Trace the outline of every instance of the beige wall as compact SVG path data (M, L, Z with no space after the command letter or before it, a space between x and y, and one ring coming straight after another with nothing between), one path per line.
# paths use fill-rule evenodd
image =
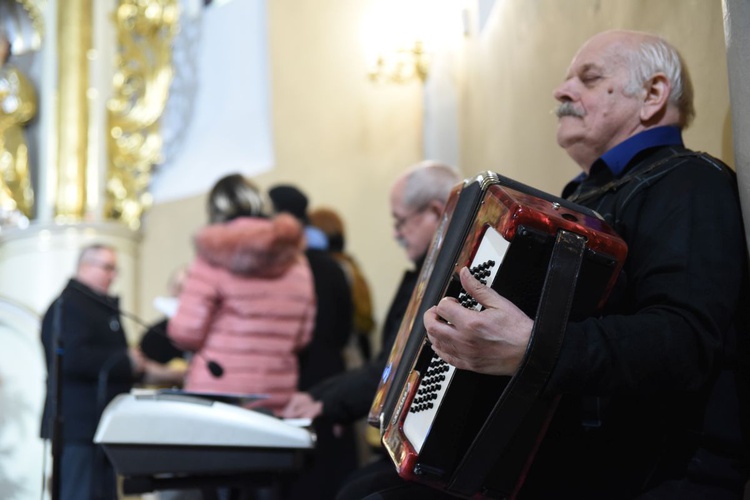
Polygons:
M264 188L276 182L292 181L309 193L313 205L328 204L340 210L346 217L350 250L358 257L373 286L379 319L383 317L401 273L408 262L392 240L387 195L391 180L405 167L421 158L422 92L419 84L379 86L366 80L367 65L360 46L358 32L374 0L274 0L268 2L274 138L276 169L256 179ZM679 47L692 71L696 92L697 119L685 136L689 145L732 161L727 78L721 4L718 0L605 1L595 0L498 0L482 34L472 30L457 49L451 84L457 87L462 172L468 176L487 168L555 194L579 170L556 145L552 90L561 80L576 48L590 35L608 28L628 28L662 33ZM173 267L190 259L189 237L205 220L202 197L156 206L145 218L142 252L141 315L156 316L150 304L154 296L164 292L164 284Z

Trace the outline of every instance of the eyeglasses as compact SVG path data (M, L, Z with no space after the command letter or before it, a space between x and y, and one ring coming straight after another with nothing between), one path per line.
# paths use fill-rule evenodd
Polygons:
M101 269L107 272L113 273L118 271L118 267L114 264L107 262L105 262L92 260L87 262L88 264Z
M399 216L394 214L394 229L399 233L405 225L409 222L409 220L418 215L419 215L425 211L426 207L423 207L405 216Z

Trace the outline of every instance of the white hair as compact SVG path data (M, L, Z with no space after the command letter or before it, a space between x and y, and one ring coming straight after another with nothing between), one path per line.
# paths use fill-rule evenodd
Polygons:
M671 85L671 90L668 102L678 109L680 115L679 126L684 129L690 124L695 115L693 100L693 87L687 68L681 55L673 46L661 37L649 36L642 40L634 50L627 51L626 55L631 71L630 79L625 88L626 94L635 95L643 90L643 84L654 75L660 72L665 74Z
M403 205L418 210L423 208L433 201L446 202L453 188L461 182L462 178L458 170L451 166L430 160L413 165L405 174L406 178L403 194Z

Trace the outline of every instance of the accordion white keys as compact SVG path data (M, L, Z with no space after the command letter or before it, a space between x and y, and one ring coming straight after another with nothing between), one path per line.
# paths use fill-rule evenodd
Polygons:
M555 362L568 320L580 319L595 313L604 305L627 255L627 245L595 212L488 171L454 188L426 259L382 377L368 420L380 429L383 443L400 476L467 498L512 498L520 487L553 412L557 399L544 397L541 392ZM536 321L522 366L514 377L495 377L457 369L434 356L421 319L425 311L447 296L455 297L466 307L480 309L478 304L462 290L456 273L466 265L474 276L508 299Z

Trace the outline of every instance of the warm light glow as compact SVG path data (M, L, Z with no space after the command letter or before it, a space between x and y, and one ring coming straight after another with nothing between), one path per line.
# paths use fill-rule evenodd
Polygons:
M412 47L408 48L398 49L389 54L380 55L372 66L369 72L369 76L373 81L403 83L417 78L421 81L425 80L429 72L430 58L421 41L415 41Z
M424 80L429 69L430 55L433 51L444 49L446 44L453 43L463 33L462 18L463 2L456 0L383 0L373 3L370 11L364 18L364 22L361 30L363 50L370 69L370 75L373 80L402 82L417 78Z

